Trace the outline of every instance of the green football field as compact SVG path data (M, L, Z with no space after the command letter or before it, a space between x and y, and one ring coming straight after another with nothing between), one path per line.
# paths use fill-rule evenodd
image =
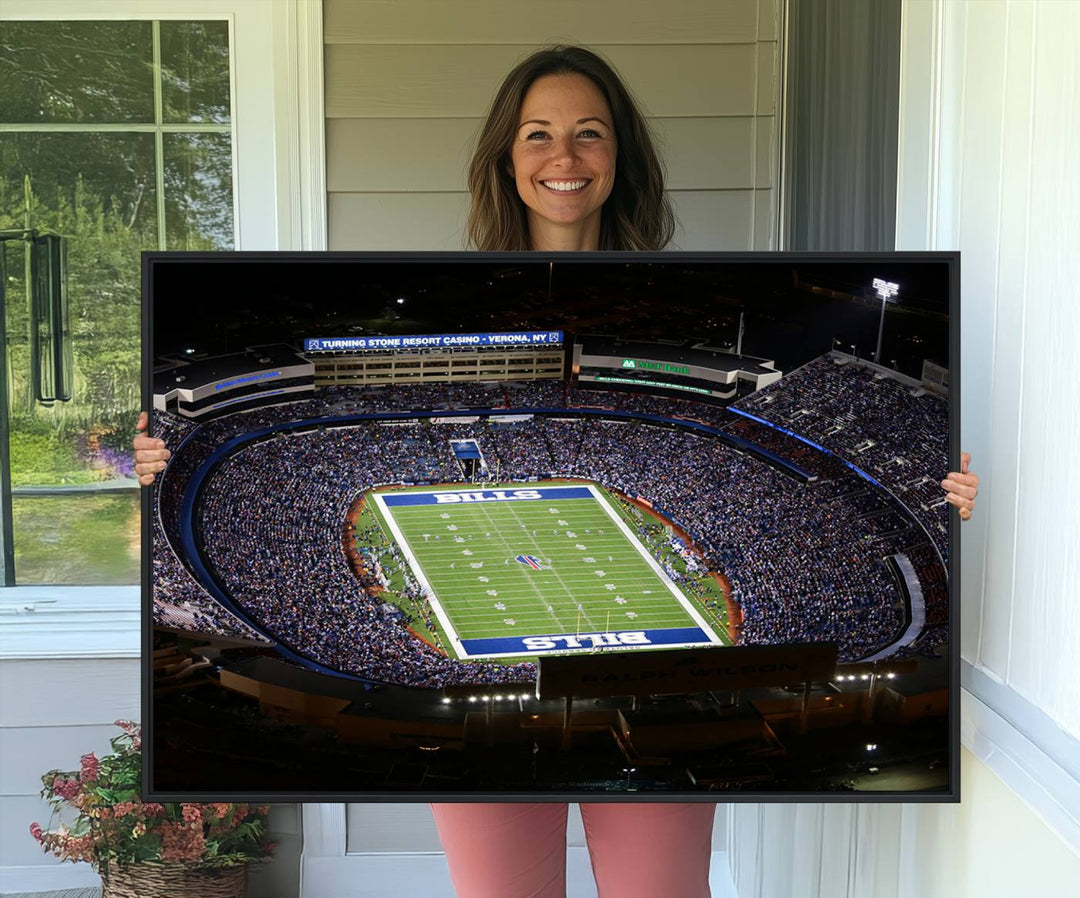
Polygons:
M566 651L592 651L602 648L669 648L722 643L717 631L642 544L617 509L612 498L594 484L537 485L513 484L501 488L443 487L426 490L391 490L372 494L381 521L404 554L415 578L421 583L455 653L462 658L516 657Z

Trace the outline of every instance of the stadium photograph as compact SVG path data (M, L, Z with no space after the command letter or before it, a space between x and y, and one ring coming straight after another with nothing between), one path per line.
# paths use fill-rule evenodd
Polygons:
M953 254L849 256L637 254L144 254L144 384L153 433L173 455L144 502L146 788L151 795L388 799L692 795L745 799L949 798L957 790L951 516L939 483L950 468L950 428L959 416L950 388L950 305L958 301L958 258Z

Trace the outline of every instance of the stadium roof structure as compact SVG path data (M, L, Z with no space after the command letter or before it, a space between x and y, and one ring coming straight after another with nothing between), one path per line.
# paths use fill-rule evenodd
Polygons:
M691 339L681 343L623 340L613 336L595 335L579 335L576 340L583 352L591 356L601 355L635 357L714 369L720 371L741 371L753 374L775 374L774 361L710 348Z
M267 345L248 347L245 351L191 360L180 357L167 358L162 361L169 367L156 367L153 379L153 390L155 394L166 394L181 386L190 390L260 370L270 370L291 366L309 364L296 349L285 344L271 344Z

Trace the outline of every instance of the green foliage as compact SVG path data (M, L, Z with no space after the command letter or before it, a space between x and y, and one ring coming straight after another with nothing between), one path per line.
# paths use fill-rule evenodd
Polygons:
M92 474L81 465L72 445L62 443L57 432L41 432L41 428L34 426L40 422L30 421L13 421L10 443L12 479L13 485L62 484L84 483L93 480Z

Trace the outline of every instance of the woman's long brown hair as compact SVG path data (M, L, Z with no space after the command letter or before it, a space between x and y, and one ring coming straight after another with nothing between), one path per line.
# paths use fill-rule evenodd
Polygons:
M511 173L510 149L518 127L518 115L528 88L540 77L556 74L580 74L593 81L606 99L614 121L617 151L613 189L601 212L600 250L657 250L666 247L674 233L674 216L664 190L664 173L646 121L634 99L610 65L590 50L574 46L558 46L535 52L510 71L497 93L483 127L467 174L471 200L467 231L470 245L484 251L518 251L531 249L526 214Z

